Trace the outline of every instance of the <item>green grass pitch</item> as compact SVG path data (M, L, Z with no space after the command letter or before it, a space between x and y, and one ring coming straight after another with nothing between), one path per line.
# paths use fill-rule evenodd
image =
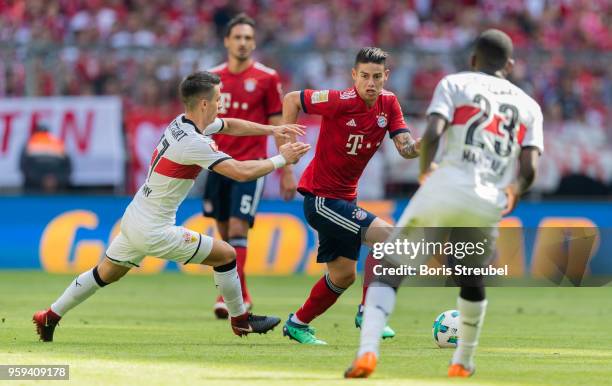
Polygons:
M402 288L391 323L399 336L382 344L382 359L373 378L366 380L343 380L342 373L353 358L358 342L358 330L354 328L353 319L360 293L358 285L350 289L331 310L313 322L320 337L328 341L329 346L315 347L302 346L283 337L280 326L267 335L258 335L240 339L232 334L227 321L215 320L211 310L215 291L211 276L190 276L178 273L168 273L155 276L130 276L102 290L68 315L58 328L54 343L38 342L30 319L34 311L47 307L73 278L34 272L0 271L0 364L70 364L71 384L127 384L166 385L208 384L231 385L345 385L349 384L388 385L612 385L612 346L610 322L612 318L612 288L494 288L488 290L489 307L477 357L477 373L472 379L448 380L445 374L452 350L435 348L431 335L432 321L439 312L454 308L457 288ZM250 277L249 281L256 312L277 315L284 319L302 303L316 277ZM24 381L6 384L28 384Z

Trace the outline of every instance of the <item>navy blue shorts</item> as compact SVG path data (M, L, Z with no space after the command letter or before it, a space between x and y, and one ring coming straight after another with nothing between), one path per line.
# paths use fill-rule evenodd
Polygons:
M245 182L239 182L210 171L207 178L204 192L203 213L205 217L211 217L221 222L228 221L230 217L234 217L242 219L248 222L251 228L253 226L256 212L263 191L264 177L261 177L257 180Z
M376 216L356 205L356 201L350 201L320 197L306 194L304 200L304 214L309 224L318 232L319 246L317 258L317 263L325 263L330 262L341 256L358 261L360 249L362 242L362 235L374 220Z

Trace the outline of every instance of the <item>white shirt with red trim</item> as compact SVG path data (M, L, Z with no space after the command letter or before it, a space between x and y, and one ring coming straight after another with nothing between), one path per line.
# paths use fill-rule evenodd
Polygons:
M217 163L232 158L219 150L210 135L222 131L225 122L218 118L201 133L197 131L194 123L181 114L173 120L164 132L152 156L146 181L137 192L125 212L124 219L144 229L158 230L164 227L174 225L176 220L176 212L192 187L195 179L203 168L211 170Z
M541 110L537 102L508 80L479 72L462 72L444 77L438 84L427 112L428 115L434 113L441 115L448 121L449 125L442 138L438 156L439 167L445 176L453 176L450 184L475 190L477 195L501 205L505 201L502 190L511 183L517 172L517 161L522 147L537 147L541 153L544 149L543 140L543 119Z

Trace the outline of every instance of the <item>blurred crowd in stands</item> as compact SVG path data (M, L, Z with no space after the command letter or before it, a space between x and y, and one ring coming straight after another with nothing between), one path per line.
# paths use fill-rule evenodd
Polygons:
M309 87L344 87L350 84L349 67L356 47L371 45L384 47L395 53L390 88L400 96L409 115L422 112L438 80L445 74L467 67L466 48L480 30L494 25L513 36L518 59L514 80L540 101L548 118L554 120L587 120L594 123L609 122L612 99L612 3L608 0L524 0L508 1L486 0L317 0L311 1L289 0L6 0L0 3L0 34L2 62L0 70L0 96L44 95L89 95L122 94L128 106L136 105L175 108L175 85L180 78L193 69L209 67L224 59L222 40L225 24L236 12L245 11L258 21L259 60L281 72L287 90Z
M350 70L357 48L367 45L381 46L391 52L391 76L387 88L399 95L405 114L418 126L437 82L446 74L469 68L469 44L482 29L493 27L502 29L514 39L517 60L512 80L540 102L545 116L545 130L559 139L551 148L557 147L558 159L549 156L561 174L594 174L594 178L612 187L612 35L612 0L603 0L309 0L0 0L0 97L67 95L121 95L125 113L172 113L180 111L175 88L181 78L193 70L210 68L226 59L223 44L224 26L231 17L244 11L257 21L258 60L279 71L286 91L305 88L343 88L351 85ZM605 155L598 158L596 169L584 161L592 150ZM550 190L558 184L559 176L550 176Z

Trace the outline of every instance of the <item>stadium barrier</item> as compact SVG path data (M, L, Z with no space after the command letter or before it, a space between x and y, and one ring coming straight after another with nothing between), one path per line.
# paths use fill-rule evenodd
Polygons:
M0 203L5 221L0 222L0 269L41 269L51 273L76 273L95 265L118 230L121 216L130 199L126 197L90 197L76 196L42 197L0 197ZM586 273L612 275L612 239L603 233L612 225L612 206L606 203L573 202L535 203L523 202L511 217L504 219L503 226L512 228L512 232L503 233L500 238L498 264L511 262L511 276L521 277L530 273L536 275L551 268L542 264L542 255L550 252L545 241L555 236L572 241L572 231L580 227L591 227L597 234L597 243L592 247ZM301 202L261 201L256 223L249 236L247 273L258 275L285 275L297 273L316 274L322 272L323 266L316 263L316 236L303 217ZM201 216L201 201L188 198L177 213L177 223L202 233L215 235L216 231L213 220ZM152 274L167 270L179 270L187 274L206 274L211 272L207 266L179 265L149 256L134 273ZM389 201L361 202L362 206L389 221L397 220L407 201ZM572 244L560 248L551 252L559 256L572 257ZM362 255L368 252L364 246Z
M0 188L19 188L22 184L22 175L19 165L20 156L31 132L39 124L44 124L58 137L64 141L73 166L71 185L79 187L94 186L113 186L118 191L135 193L146 177L151 155L164 129L175 116L176 111L126 108L118 97L80 96L69 97L7 98L0 100L0 171ZM604 189L612 183L612 147L603 128L598 125L567 121L561 124L546 125L545 152L539 166L538 177L532 190L551 193L558 189L564 176L579 175L588 177L595 185L592 189ZM369 164L359 190L364 197L381 197L384 193L381 188L386 181L395 184L415 183L418 176L418 162L404 159L399 155L390 141L386 141L379 152ZM319 119L313 116L304 116L299 121L308 128L302 140L315 146L318 136ZM415 137L422 136L426 121L407 118ZM310 152L294 166L298 175L306 166L315 152ZM274 141L269 139L269 154L276 154ZM268 181L266 191L279 184ZM278 198L278 191L269 190L268 194ZM278 180L278 175L268 178Z
M71 184L77 186L120 186L124 183L125 154L122 127L122 104L120 98L111 96L104 97L80 96L76 97L4 98L0 102L0 176L0 187L20 187L22 183L22 176L19 163L21 154L33 130L39 125L45 125L51 132L65 143L66 151L72 162Z

